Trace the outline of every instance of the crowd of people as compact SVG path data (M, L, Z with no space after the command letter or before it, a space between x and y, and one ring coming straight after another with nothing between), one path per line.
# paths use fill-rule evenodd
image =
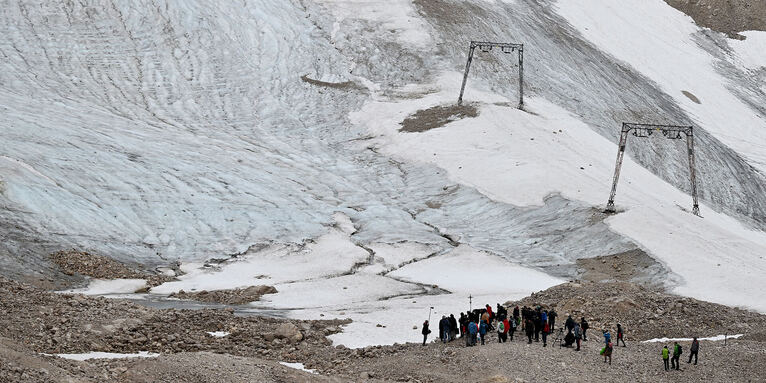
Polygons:
M485 345L490 332L497 332L498 344L514 340L514 334L518 331L522 332L528 344L542 340L542 346L547 348L549 337L553 333L553 343L559 342L560 347L572 348L576 351L580 351L582 342L589 340L587 335L590 325L584 316L578 321L568 314L563 326L556 331L556 321L559 314L553 309L544 309L541 305L534 308L515 306L509 315L508 309L498 303L495 311L488 303L484 308L471 310L460 314L459 320L452 314L442 317L439 323L439 338L441 342L447 343L457 339L458 335L465 340L466 347L472 347L478 344ZM611 364L614 347L622 343L622 347L626 347L623 326L618 322L614 339L609 329L602 329L603 343L600 353L604 358L604 363ZM671 352L666 344L661 352L665 370L680 369L680 356L684 350L676 341ZM693 359L696 366L699 343L696 337L692 341L688 363ZM430 332L428 319L422 326L423 344L425 346Z

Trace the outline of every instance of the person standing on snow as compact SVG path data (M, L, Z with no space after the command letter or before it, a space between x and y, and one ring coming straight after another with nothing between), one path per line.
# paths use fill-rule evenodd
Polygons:
M699 347L699 342L696 337L694 337L691 345L690 350L689 359L687 363L691 363L692 355L694 358L694 364L697 365L697 358Z
M623 347L626 347L623 336L624 336L623 329L621 325L621 324L618 323L617 326L617 333L616 344L618 347L621 340L623 344Z
M426 345L427 337L431 332L429 329L429 322L427 319L423 324L422 330L421 332L423 336L423 346L425 346Z
M667 346L668 345L665 345L661 352L662 358L664 363L664 367L665 371L669 371L669 350Z

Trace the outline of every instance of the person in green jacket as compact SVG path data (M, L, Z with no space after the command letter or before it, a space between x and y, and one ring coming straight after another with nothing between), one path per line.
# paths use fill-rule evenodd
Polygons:
M669 350L667 346L668 345L665 345L661 352L662 357L664 364L665 371L669 371Z
M677 370L680 370L680 363L679 359L681 354L682 354L682 349L680 345L676 342L674 342L674 349L673 351L671 363L673 368Z

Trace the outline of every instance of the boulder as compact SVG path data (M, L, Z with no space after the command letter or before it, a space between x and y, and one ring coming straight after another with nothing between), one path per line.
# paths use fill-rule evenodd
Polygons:
M297 326L291 323L283 323L278 326L274 333L277 338L287 339L291 342L299 342L303 339L303 335Z

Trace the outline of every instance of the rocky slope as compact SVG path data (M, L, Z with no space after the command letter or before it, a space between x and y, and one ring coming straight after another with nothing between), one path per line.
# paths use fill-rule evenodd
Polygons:
M490 334L487 346L466 348L460 340L448 344L430 343L426 348L415 343L352 349L331 346L325 336L342 330L343 321L300 321L249 316L240 318L227 309L181 310L161 310L143 307L119 300L50 293L30 286L2 279L0 283L0 310L7 314L0 318L0 380L11 382L55 382L59 381L140 382L163 380L241 382L256 380L266 382L299 381L378 381L457 382L469 379L491 382L526 381L623 381L627 379L662 381L692 380L725 381L762 381L758 366L766 361L763 333L758 333L766 323L766 316L708 303L680 298L626 283L568 283L530 296L518 303L555 305L560 312L582 309L595 325L611 325L616 319L626 325L628 347L616 349L612 366L606 366L598 355L599 337L593 334L580 353L560 347L543 348L541 343L526 344L518 335L515 341L500 345ZM745 332L745 337L724 343L703 341L699 366L685 366L681 372L665 373L658 355L663 343L639 343L641 337L658 335L689 336L717 335L728 328L719 318L735 322L737 331ZM76 353L92 351L127 353L149 351L161 353L158 358L142 359L71 361L39 354ZM308 369L316 369L321 375L313 375L277 364L282 361L303 363ZM658 319L651 319L655 308L665 311Z

